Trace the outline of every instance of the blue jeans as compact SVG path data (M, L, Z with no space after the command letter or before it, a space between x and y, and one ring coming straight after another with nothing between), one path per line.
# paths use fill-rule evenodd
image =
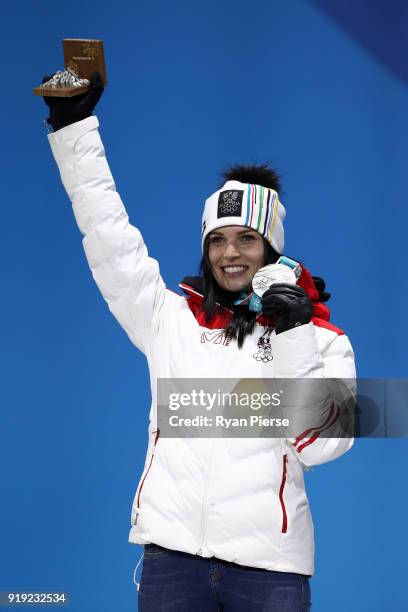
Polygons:
M301 574L266 570L242 566L215 558L205 558L163 548L154 544L149 544L145 547L138 602L140 612L309 612L311 605L309 577Z

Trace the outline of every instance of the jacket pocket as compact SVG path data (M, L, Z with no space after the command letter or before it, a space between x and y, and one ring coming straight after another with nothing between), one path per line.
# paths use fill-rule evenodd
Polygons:
M285 487L287 476L287 467L288 459L287 454L283 455L282 474L281 483L279 493L279 497L281 506L282 516L282 523L281 532L286 534L288 527L288 521L286 508L284 494Z
M149 473L153 462L156 447L160 434L160 430L158 429L152 433L156 434L155 435L153 447L149 464L147 469L141 481L137 497L136 506L138 510L140 507L140 502L141 494L144 484Z

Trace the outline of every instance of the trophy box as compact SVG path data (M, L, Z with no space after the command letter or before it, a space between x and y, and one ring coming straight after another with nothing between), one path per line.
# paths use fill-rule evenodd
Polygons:
M103 40L87 39L62 39L65 70L57 72L50 81L33 89L34 95L41 96L70 97L81 94L89 90L89 79L93 71L98 70L101 74L104 85L107 85L105 62L103 44Z

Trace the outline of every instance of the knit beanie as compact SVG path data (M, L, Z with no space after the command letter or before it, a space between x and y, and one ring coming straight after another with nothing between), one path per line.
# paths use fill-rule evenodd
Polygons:
M222 188L214 193L206 200L202 220L202 251L206 237L211 231L222 227L234 225L250 227L256 231L267 240L278 254L282 254L284 249L284 235L283 222L286 215L285 209L279 200L278 193L274 190L257 185L242 183L238 181L232 180L226 182Z

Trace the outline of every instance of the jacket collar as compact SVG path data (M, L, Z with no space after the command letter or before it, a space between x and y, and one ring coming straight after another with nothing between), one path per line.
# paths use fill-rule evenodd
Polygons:
M330 310L326 305L319 301L319 293L316 288L311 275L307 268L301 264L302 271L297 283L300 286L304 289L312 301L313 305L313 317L316 317L325 321L329 321L330 317ZM179 286L186 295L196 303L201 305L204 297L204 286L203 277L197 276L186 276L179 284ZM220 308L228 313L232 313L232 310L219 304ZM264 315L259 315L258 320L260 323Z

